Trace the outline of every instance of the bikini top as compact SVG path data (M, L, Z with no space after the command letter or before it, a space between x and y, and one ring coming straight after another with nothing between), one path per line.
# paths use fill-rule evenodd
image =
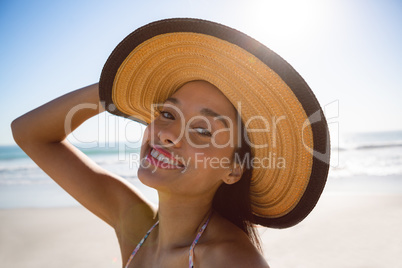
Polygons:
M200 229L189 250L189 268L193 268L194 266L193 262L194 256L194 248L207 226L211 217L212 213L211 212L209 216L203 225ZM136 247L132 253L126 265L125 264L125 268L128 268L129 265L135 255L147 238L151 232L159 223L159 221L157 221L149 230L142 239Z

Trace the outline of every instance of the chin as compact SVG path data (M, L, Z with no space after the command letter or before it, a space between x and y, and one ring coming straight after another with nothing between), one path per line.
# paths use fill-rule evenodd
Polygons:
M156 175L153 168L149 168L139 167L137 174L138 175L138 179L145 185L152 188L157 189L161 182L158 180L160 180L159 176Z
M141 183L156 190L167 189L165 188L173 187L171 186L175 183L174 181L178 178L177 174L173 174L168 173L165 172L167 171L160 170L154 166L146 167L142 167L140 166L137 173L139 179Z

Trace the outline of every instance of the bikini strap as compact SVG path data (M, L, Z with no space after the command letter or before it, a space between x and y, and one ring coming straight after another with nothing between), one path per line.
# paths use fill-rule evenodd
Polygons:
M189 267L192 268L194 267L193 261L194 257L194 248L198 242L200 238L207 226L210 220L212 213L212 211L203 225L200 229L190 248L189 253ZM132 260L135 255L147 238L152 231L159 223L159 221L157 221L149 230L138 244L132 253L125 266L125 268L129 268L128 267Z
M200 229L190 248L189 253L189 268L193 268L194 266L193 259L194 261L194 249L200 238L207 226L210 220L212 213L213 212L211 212L208 217L204 224L203 225Z
M128 268L129 265L135 255L147 238L153 229L158 225L159 221L157 221L149 230L142 239L136 247L132 253L126 265L125 264L125 268Z

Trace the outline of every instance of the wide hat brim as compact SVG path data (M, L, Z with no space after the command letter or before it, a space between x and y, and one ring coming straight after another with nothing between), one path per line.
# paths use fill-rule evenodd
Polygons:
M236 30L220 24L204 20L181 18L164 20L151 23L136 30L125 38L113 51L104 66L99 83L100 97L108 111L116 115L130 118L144 124L149 124L153 117L152 110L153 104L162 103L186 82L197 80L205 80L218 87L237 109L248 131L248 136L254 158L250 195L254 223L270 227L281 228L293 226L305 218L315 206L324 188L328 174L330 150L328 128L322 109L308 85L298 73L284 60L265 46L248 36Z

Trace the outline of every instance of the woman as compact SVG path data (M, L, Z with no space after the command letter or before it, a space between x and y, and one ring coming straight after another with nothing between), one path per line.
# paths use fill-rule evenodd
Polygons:
M269 267L260 253L254 224L280 228L289 227L299 222L311 211L318 199L324 186L329 163L327 128L321 109L312 92L298 74L285 62L274 53L246 35L216 23L192 19L170 19L149 24L135 31L119 44L109 58L102 72L100 83L72 92L38 108L15 120L12 125L14 138L24 151L54 180L83 205L115 229L125 267ZM133 119L148 125L144 135L138 177L144 184L157 189L159 198L158 208L150 203L131 185L121 178L102 169L65 140L68 134L86 120L102 111L100 103L110 112Z

